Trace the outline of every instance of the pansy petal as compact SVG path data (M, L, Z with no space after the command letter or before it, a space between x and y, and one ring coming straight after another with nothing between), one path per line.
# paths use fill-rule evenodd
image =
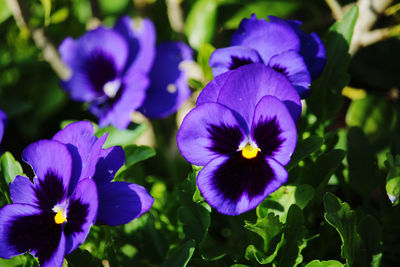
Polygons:
M92 225L94 224L96 217L98 206L98 196L95 182L91 179L83 179L78 183L74 192L69 199L67 214L67 221L64 230L66 237L66 254L71 252L84 242Z
M96 29L88 32L77 40L66 39L61 45L59 49L62 59L65 63L72 71L72 76L68 81L62 82L63 88L70 92L72 98L81 101L91 101L96 97L101 97L104 93L104 84L117 78L118 73L121 73L125 65L128 51L126 42L121 35L114 31L103 27L99 27Z
M96 170L95 174L93 178L97 185L101 185L105 183L110 182L114 177L116 173L122 166L125 162L125 154L121 146L115 146L107 149L103 149L101 152L100 157L98 161L96 166Z
M1 110L0 111L0 143L2 139L4 134L6 123L7 125L7 117L5 113Z
M30 205L24 204L11 204L7 205L0 209L0 257L8 259L12 257L27 252L20 248L13 243L11 244L9 241L9 229L10 225L14 220L14 219L26 216L35 215L40 213L40 210L36 207Z
M11 200L12 198L13 203L30 204L33 205L33 203L37 203L37 201L36 194L34 189L34 185L30 180L29 178L23 176L17 175L19 176L16 176L13 182L9 185L10 194Z
M236 69L244 65L255 63L263 63L263 62L258 53L255 49L250 48L241 46L232 46L226 48L216 49L210 57L209 64L212 69L213 76L216 76L227 71Z
M298 21L288 20L286 21L280 18L272 16L268 16L271 22L282 23L286 23L291 26L296 33L300 39L300 53L303 57L312 78L317 78L321 74L326 62L325 47L318 35L315 33L308 34L302 31L299 26L303 23Z
M140 107L145 97L145 92L149 83L148 77L141 73L131 69L132 71L127 73L124 77L121 87L115 97L108 99L104 102L94 103L89 108L91 112L99 118L99 126L104 127L111 124L120 129L125 129L131 121L132 113Z
M279 54L284 51L291 50L300 51L300 42L299 38L291 26L286 23L272 22L268 22L264 19L258 20L254 14L253 14L251 18L242 20L237 31L232 35L231 46L244 46L252 48L256 50L264 62L268 62L272 56Z
M254 142L255 141L263 154L273 158L281 164L286 165L289 161L291 156L295 149L297 138L297 131L296 126L289 112L284 104L274 96L264 96L257 105L254 114L251 130L251 136Z
M41 262L39 257L40 265L42 267L62 267L64 259L66 252L66 238L63 232L61 232L61 237L57 248L53 254L52 255L50 259L42 261Z
M294 120L297 121L301 113L301 103L299 95L291 83L284 76L284 75L262 64L250 64L230 72L228 78L220 90L217 101L218 102L239 113L245 120L248 126L250 126L253 116L255 107L262 97L269 95L275 96L284 103L287 107Z
M150 19L133 20L133 19L127 16L124 16L117 21L113 29L122 35L128 43L129 53L126 65L125 72L129 68L133 68L141 71L144 73L148 73L152 65L155 53L155 41L156 37L154 25Z
M44 181L48 175L55 176L62 180L63 188L68 189L69 184L71 176L72 166L72 159L70 154L66 146L58 141L50 140L41 140L28 146L22 153L22 159L29 164L40 181Z
M8 258L28 251L38 258L42 266L61 266L64 255L65 247L65 243L62 232L62 225L54 223L54 213L42 210L36 207L26 204L12 204L4 206L0 211L0 241L0 256L4 258Z
M311 82L311 77L308 70L303 58L298 52L291 50L282 53L278 55L273 56L269 62L268 65L279 72L280 72L286 76L296 89L299 94L301 98L305 98L309 95Z
M235 116L231 110L217 103L205 103L195 108L187 114L182 123L177 136L177 144L181 153L186 160L195 165L201 166L206 164L211 160L221 154L230 153L236 151L244 138L245 134Z
M192 51L190 47L181 42L166 42L158 45L157 48L156 57L150 73L151 84L146 92L146 97L140 109L141 112L146 116L150 118L164 118L177 111L181 104L190 97L191 92L187 82L188 78L182 66L181 62L192 60Z
M197 179L197 184L201 193L208 203L219 212L228 215L238 215L254 208L261 203L266 196L279 188L287 180L287 173L283 166L274 160L269 158L265 158L260 154L255 158L249 160L242 157L240 152L230 157L222 156L214 159L205 166L199 173Z
M125 182L111 182L98 187L99 203L98 215L97 219L102 223L109 225L119 225L127 223L148 211L153 204L154 200L145 188L139 185Z
M224 85L228 79L228 78L231 73L232 72L225 72L217 76L212 80L203 88L198 97L196 103L197 106L204 103L211 102L217 102L218 96L221 89Z
M94 136L94 129L92 123L85 121L71 123L54 135L52 139L60 142L66 145L72 157L73 163L70 191L71 193L80 179L91 178L93 177L96 169L96 165L99 159L101 150L106 138L106 136L101 137L100 139Z

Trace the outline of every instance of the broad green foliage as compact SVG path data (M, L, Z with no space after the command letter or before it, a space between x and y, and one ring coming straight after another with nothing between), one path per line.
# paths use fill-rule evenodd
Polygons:
M337 261L333 260L325 261L313 260L313 261L307 264L306 267L343 267L343 264Z
M386 164L388 168L388 171L386 179L386 191L389 198L393 205L397 205L399 203L400 191L400 155L396 155L395 159L391 154L387 153L387 159Z
M273 0L271 1L258 1L252 2L246 5L230 18L225 22L224 27L228 29L235 29L239 26L240 22L243 18L247 18L254 14L259 18L267 18L267 16L271 15L279 17L285 17L289 15L293 12L299 7L299 3L295 1L290 0L286 0L282 1Z
M323 122L332 118L339 110L343 102L343 97L341 94L342 89L349 83L349 76L347 71L350 61L350 56L348 53L349 46L352 38L353 31L358 15L358 10L357 6L354 6L345 14L341 21L335 23L324 36L324 42L326 50L327 62L321 77L314 82L311 87L312 92L313 92L307 100L308 105L314 114Z
M8 202L10 203L9 191L8 189L9 183L11 183L17 175L23 175L23 171L21 166L19 162L15 160L12 154L8 152L5 152L0 158L0 190L3 194Z
M187 20L185 24L185 34L187 35L189 43L193 48L198 49L205 43L210 43L212 40L214 35L216 23L217 13L217 9L218 5L216 0L198 0L194 5L188 15Z

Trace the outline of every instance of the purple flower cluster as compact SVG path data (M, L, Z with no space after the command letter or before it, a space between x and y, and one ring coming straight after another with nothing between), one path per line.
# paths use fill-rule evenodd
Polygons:
M316 34L308 35L298 29L299 22L286 21L270 16L270 22L252 17L242 21L238 30L232 37L231 47L215 50L210 59L210 64L216 77L204 88L197 100L197 105L184 119L177 135L178 146L184 158L194 165L204 166L198 174L197 181L198 188L208 203L221 213L229 215L238 215L256 207L271 193L278 189L287 179L288 174L284 167L289 162L296 145L297 137L296 123L301 113L301 98L308 94L311 78L319 75L325 63L323 44Z
M22 159L31 166L35 174L33 184L29 178L18 175L10 185L10 194L13 204L7 205L0 210L0 257L7 258L24 253L29 252L38 258L41 266L62 266L64 256L71 252L84 242L92 224L97 222L110 225L118 225L127 223L149 210L153 203L153 199L143 186L124 182L112 182L114 175L125 162L124 152L121 147L102 148L107 136L99 138L95 137L93 126L88 122L77 122L69 125L58 133L50 140L41 140L28 146L22 153Z
M76 40L69 37L64 40L59 48L62 59L72 72L71 78L67 81L62 82L63 88L70 93L72 99L90 103L89 111L99 118L99 126L105 126L111 124L122 129L126 128L131 120L132 112L138 110L150 118L160 118L165 117L177 111L178 107L190 96L190 90L187 84L187 76L180 67L180 62L192 59L192 51L186 44L179 42L160 43L156 48L155 41L156 37L153 23L148 18L137 22L126 16L118 20L113 28L108 28L101 26L88 32Z
M233 34L230 47L215 50L210 59L210 65L213 69L213 73L215 76L248 64L261 63L266 65L285 75L294 86L302 98L309 96L309 88L312 79L316 78L320 75L325 64L325 50L322 42L316 33L307 34L300 30L301 21L286 21L277 17L269 16L269 22L264 19L257 19L255 15L248 19L245 19L241 22L237 31Z
M7 116L1 109L0 112L0 143L2 139L4 134L5 129L7 122Z

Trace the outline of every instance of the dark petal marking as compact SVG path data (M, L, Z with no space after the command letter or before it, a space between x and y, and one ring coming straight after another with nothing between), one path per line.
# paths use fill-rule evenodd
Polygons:
M284 67L278 64L276 64L273 66L271 67L278 72L282 73L283 74L287 77L289 73L286 68L287 67Z
M219 154L225 155L229 155L236 152L240 144L243 139L243 135L238 126L228 126L223 124L221 125L209 125L207 129L210 135L209 137L212 141L212 146L207 148Z
M100 50L96 50L92 52L89 58L86 59L84 63L85 65L84 67L91 83L92 83L95 90L103 94L103 87L107 82L115 79L117 75L117 70L113 58L105 52Z
M7 240L10 245L13 246L18 253L23 253L27 251L34 253L36 257L38 257L40 262L42 263L50 259L53 254L56 250L60 241L62 228L62 224L55 224L54 217L55 213L51 211L47 212L44 212L34 215L19 217L9 223L8 228Z
M65 235L68 236L72 234L81 232L83 231L82 227L86 221L89 213L89 206L88 204L84 204L78 199L70 199L67 214L67 223L65 224L64 231Z
M251 64L255 63L249 58L240 58L235 56L231 56L231 63L229 67L230 70L234 70L242 66Z
M282 132L276 117L263 119L262 116L259 121L256 125L252 127L251 132L252 139L254 140L260 149L262 154L268 156L274 156L275 152L278 151L280 147L285 140L286 139L280 136Z
M251 198L260 195L262 195L269 182L273 179L274 173L264 158L264 156L260 153L255 157L251 159L242 158L241 151L238 151L228 158L213 174L213 184L223 196L223 197L236 203L245 192Z
M121 97L125 89L125 87L123 83L122 83L116 94L113 98L106 97L102 97L98 98L92 102L92 110L95 115L100 117L104 114L108 112Z
M45 176L44 180L38 180L39 182L35 187L35 192L37 201L37 205L41 210L51 211L55 205L61 203L65 198L67 193L65 188L63 186L62 178L59 177L57 173L56 173L51 170L49 170Z

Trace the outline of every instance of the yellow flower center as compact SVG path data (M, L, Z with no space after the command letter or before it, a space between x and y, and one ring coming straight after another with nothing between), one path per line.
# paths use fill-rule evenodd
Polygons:
M242 155L244 158L251 159L257 156L257 155L260 150L258 147L254 147L249 143L247 143L245 147L242 150Z
M62 211L58 211L55 216L54 219L56 223L56 224L60 224L64 223L67 219L63 211L61 210Z

